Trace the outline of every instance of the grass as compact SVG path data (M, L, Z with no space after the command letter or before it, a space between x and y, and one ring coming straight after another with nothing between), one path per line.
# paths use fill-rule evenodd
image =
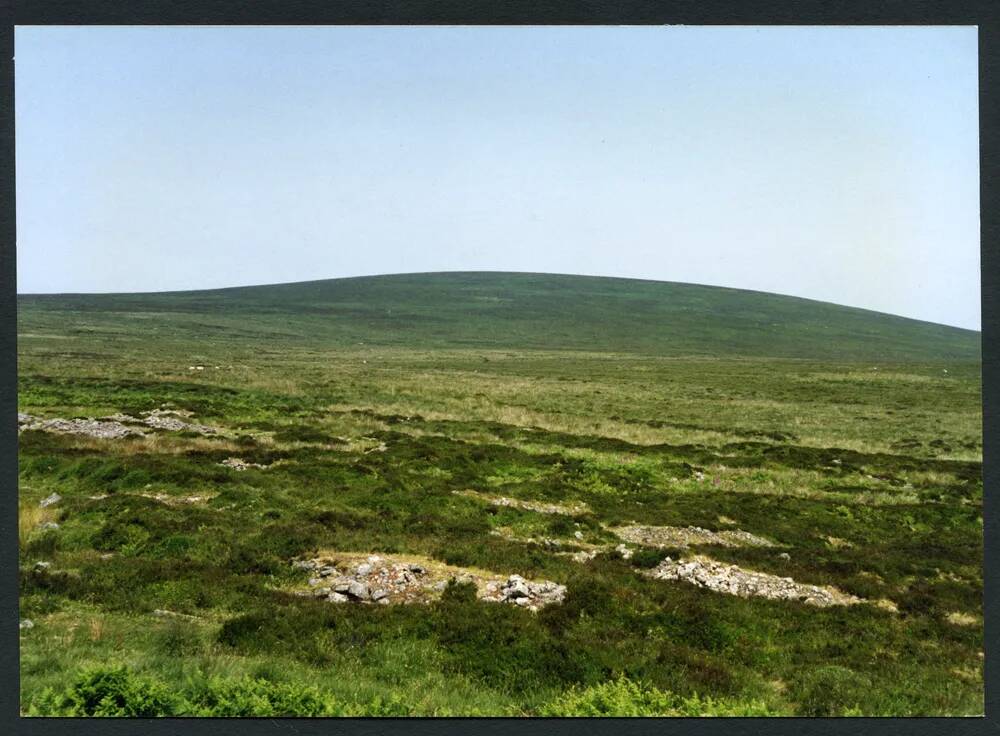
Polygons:
M19 297L19 410L45 417L98 416L172 406L222 430L216 437L158 430L145 439L109 440L27 431L20 435L20 606L35 627L21 630L21 707L24 714L331 715L967 715L983 713L981 401L978 334L785 297L685 285L532 275L446 274L375 278L182 294ZM308 577L289 562L324 551L376 553L560 582L569 588L565 602L537 612L477 601L468 586L451 586L439 601L419 606L337 606L289 594ZM612 527L631 523L744 530L776 541L781 548L696 548L715 559L895 604L896 612L872 605L819 609L796 603L726 596L639 574L678 550L639 549L629 561L614 553ZM583 564L529 539L609 548ZM483 496L567 506L567 515L490 505ZM218 464L231 456L270 467L237 471ZM63 500L44 510L37 503L56 490Z

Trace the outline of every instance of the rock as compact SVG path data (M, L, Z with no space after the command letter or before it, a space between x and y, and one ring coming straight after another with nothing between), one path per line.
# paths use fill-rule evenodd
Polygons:
M333 584L332 587L333 590L338 593L347 593L350 589L350 587L354 581L347 579L340 579Z
M584 535L581 531L578 530L574 532L574 537L579 540L582 540Z
M34 627L33 621L29 619L21 619L19 625L19 629L30 629Z
M46 508L55 504L62 500L61 494L56 493L52 493L52 494L41 500L39 504L40 508Z
M315 586L319 585L322 581L320 578L310 578L307 583L311 586Z
M349 585L347 591L349 595L359 600L368 600L370 597L370 591L367 585L359 581L352 581Z
M292 568L298 569L311 570L317 568L317 562L310 560L296 560L292 562Z
M633 555L633 551L624 544L619 544L615 549L624 560L630 559Z
M427 570L422 566L418 564L412 564L412 563L407 566L409 571L414 573L418 575L423 575Z
M340 603L349 602L349 597L339 592L331 592L328 597L328 601L335 603Z
M366 576L371 573L373 568L371 564L364 563L358 566L356 570L358 575L362 576Z
M43 530L55 530L59 529L59 524L52 521L48 521L41 524L39 528Z
M388 596L388 592L383 589L379 589L371 592L371 600L376 601L380 601Z
M330 587L320 587L315 589L314 593L315 597L320 598L327 597L331 592Z
M324 566L319 571L319 575L322 577L328 577L337 573L336 567L328 566Z
M35 571L43 571L49 569L51 566L51 562L45 561L39 561L35 563L34 568Z
M779 559L786 560L786 561L791 559L791 555L787 552L783 552L778 555Z

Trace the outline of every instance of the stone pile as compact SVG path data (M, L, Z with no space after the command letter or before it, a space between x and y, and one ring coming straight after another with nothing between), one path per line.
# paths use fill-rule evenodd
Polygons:
M485 593L479 596L482 600L509 603L525 607L533 611L552 603L558 603L564 600L566 592L565 586L549 581L531 582L518 575L511 575L505 581L493 580L485 583Z
M18 431L33 430L50 432L60 434L77 434L102 439L119 439L129 436L142 436L143 432L113 420L100 420L88 418L83 419L79 418L73 419L54 418L45 420L28 414L18 413Z
M151 428L172 431L187 431L205 435L213 435L219 433L216 428L184 421L178 417L187 417L191 413L174 410L155 409L143 413L141 418L122 413L99 418L82 418L66 419L62 418L42 419L29 414L18 413L18 431L37 430L63 434L77 434L102 439L119 439L130 436L145 436L144 432L135 425L143 425Z
M668 557L646 574L658 580L680 580L717 592L744 597L762 597L771 599L800 601L807 604L822 607L837 605L851 605L863 602L860 598L850 595L829 586L819 586L797 583L791 578L742 569L738 566L725 564L703 557L675 561Z
M334 564L323 558L292 562L294 568L310 572L309 590L300 592L335 603L391 604L427 602L439 596L451 580L473 583L481 600L514 604L535 611L548 604L563 601L566 591L566 587L550 581L529 581L518 575L506 577L487 577L472 571L445 565L430 565L372 555L367 557Z
M716 532L696 526L681 527L659 526L646 526L632 525L611 530L623 540L644 546L684 548L694 545L714 545L726 547L737 547L748 546L767 547L776 546L771 541L742 530L727 530Z
M258 469L265 469L270 466L246 461L240 458L235 457L225 458L219 465L229 467L236 471L244 471L251 468Z

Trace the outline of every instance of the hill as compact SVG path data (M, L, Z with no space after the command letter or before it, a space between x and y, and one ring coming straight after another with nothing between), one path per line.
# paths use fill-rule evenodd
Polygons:
M19 295L19 333L58 328L68 332L120 334L130 324L143 331L153 328L163 339L212 336L224 341L259 339L337 345L365 344L390 346L607 351L667 356L693 355L792 358L822 360L904 362L971 361L980 359L980 336L978 332L800 298L728 288L630 279L523 273L451 272L375 276L198 291L87 295ZM76 324L66 322L69 313L77 314Z

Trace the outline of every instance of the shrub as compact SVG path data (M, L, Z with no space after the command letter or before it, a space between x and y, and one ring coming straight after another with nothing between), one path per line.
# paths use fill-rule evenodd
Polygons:
M873 684L869 678L848 668L834 665L826 665L809 672L797 685L793 693L799 703L798 715L826 717L857 714L858 704L869 699Z
M584 689L574 687L538 710L541 716L575 717L584 716L630 716L634 717L663 716L692 717L697 716L768 716L777 714L760 701L719 700L695 695L688 697L681 697L623 677Z
M95 667L83 671L57 705L59 709L67 711L66 715L152 717L174 715L179 709L180 703L162 684L142 678L129 671L125 666Z
M274 683L262 679L244 678L239 680L211 679L205 688L194 696L193 715L214 717L311 716L329 716L344 715L344 708L331 697L310 686L295 684Z

